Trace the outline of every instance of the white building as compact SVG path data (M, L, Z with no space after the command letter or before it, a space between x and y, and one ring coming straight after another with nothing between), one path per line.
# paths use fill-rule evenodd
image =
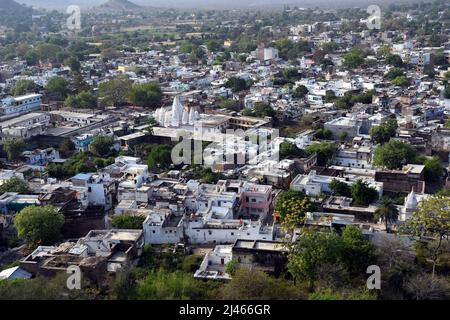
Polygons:
M5 116L20 115L32 111L39 110L41 106L42 99L42 95L38 94L29 94L24 96L4 98L1 102L0 111L0 115Z

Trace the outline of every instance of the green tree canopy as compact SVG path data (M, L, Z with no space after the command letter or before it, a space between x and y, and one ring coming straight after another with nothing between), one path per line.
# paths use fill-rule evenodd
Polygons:
M9 161L16 161L20 159L22 153L25 149L27 146L23 139L9 139L3 142L3 148L7 155Z
M296 98L300 99L305 97L308 93L309 92L307 88L303 85L298 85L294 90L293 94L294 98Z
M162 91L158 83L146 83L142 84L136 84L132 86L128 96L131 102L138 105L150 108L156 108L160 106L162 98Z
M378 194L377 190L369 186L369 184L361 179L359 179L354 183L352 184L351 189L351 195L353 199L355 204L360 205L368 205L378 199Z
M229 88L234 92L239 92L245 90L246 90L249 88L249 84L244 79L237 77L231 77L225 84L226 87Z
M335 144L330 142L322 142L320 143L316 143L312 144L305 149L306 155L308 156L316 152L317 154L317 161L318 165L323 166L324 166L331 161L335 154L337 149Z
M330 188L333 194L337 196L351 197L351 189L349 185L344 182L340 181L336 179L333 179L330 184Z
M172 164L172 160L171 156L172 148L170 145L157 145L152 148L148 156L147 161L150 170L157 168L159 168L163 169L167 168Z
M12 95L17 96L24 95L28 93L35 93L38 87L34 81L21 79L23 80L18 80L12 89Z
M374 141L378 144L383 144L389 141L391 137L395 137L396 131L398 127L397 121L394 119L389 119L386 123L382 123L382 124L378 126L372 127L370 131L370 135L373 141Z
M69 92L69 83L65 78L57 76L51 78L48 82L46 86L46 89L48 93L53 99L60 100L64 100L68 94Z
M380 207L375 211L374 216L376 220L379 220L384 221L385 225L385 230L388 231L388 225L394 223L398 220L399 212L399 211L395 203L391 198L387 197L383 196L385 197L382 197L380 203Z
M413 162L417 155L417 153L413 147L403 142L395 140L391 140L383 145L377 147L374 153L373 161L374 165L379 166L385 167L389 169L400 169L402 166Z
M64 216L56 211L54 207L50 206L39 207L37 206L30 206L21 210L14 218L14 224L16 227L18 232L18 236L25 239L27 243L30 247L35 247L39 245L52 245L61 239L61 232L64 222Z
M31 192L31 191L27 182L17 177L13 176L2 184L0 186L0 194L2 194L8 192L16 192L20 194L27 194Z
M121 229L142 229L143 227L143 223L145 219L145 217L141 216L134 216L123 214L119 215L115 215L112 219L111 223L114 228Z
M99 157L104 157L108 155L111 151L111 149L114 145L114 141L113 137L109 136L99 135L101 136L96 136L93 140L89 145L89 150L95 155Z
M95 95L88 91L83 91L78 94L69 96L66 98L64 103L66 107L75 108L80 108L84 109L91 108L96 108L97 106L97 98Z
M132 83L126 76L118 76L113 78L106 82L101 83L98 88L99 93L99 97L102 101L103 105L112 105L116 107L122 106L127 100L127 96L130 90Z

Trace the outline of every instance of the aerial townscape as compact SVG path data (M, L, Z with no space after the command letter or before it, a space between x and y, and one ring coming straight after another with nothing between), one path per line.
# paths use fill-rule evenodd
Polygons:
M401 1L303 1L253 1L207 1L189 6L189 1L142 1L113 0L69 1L0 0L0 299L106 300L450 300L450 2L445 0Z

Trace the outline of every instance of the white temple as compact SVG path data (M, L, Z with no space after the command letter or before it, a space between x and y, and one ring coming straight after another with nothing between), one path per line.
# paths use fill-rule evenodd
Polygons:
M410 193L409 193L405 199L405 203L404 204L402 208L401 206L401 212L399 220L401 221L405 221L411 218L413 213L416 211L420 202L429 197L429 195L427 194L416 194L414 191L414 187Z
M171 109L162 107L155 111L155 118L159 125L163 127L180 127L180 125L188 126L187 125L193 126L198 119L199 121L200 117L198 111L196 111L194 107L189 108L183 106L180 100L180 96L176 96L173 101Z

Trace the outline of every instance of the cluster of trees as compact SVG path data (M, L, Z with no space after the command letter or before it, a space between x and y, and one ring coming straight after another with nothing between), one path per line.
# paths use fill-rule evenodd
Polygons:
M402 87L406 87L409 85L409 81L402 69L401 69L397 67L393 67L386 73L385 77L389 80L390 80L393 85Z
M143 223L145 219L145 217L141 216L135 216L123 214L119 215L115 215L112 219L111 224L113 228L122 229L142 229L143 227Z
M274 209L280 215L281 221L283 226L286 230L291 231L297 227L303 225L306 213L314 208L314 206L311 202L308 196L301 192L290 190L285 192L280 193L277 198Z
M66 98L64 102L64 106L71 108L83 108L81 109L93 108L93 109L97 107L97 98L94 94L89 91L83 91L75 95L71 95Z
M322 142L320 143L314 143L310 145L304 150L307 157L308 156L309 156L313 154L313 153L317 153L317 164L320 166L324 166L331 162L332 158L336 154L337 148L335 144L331 142Z
M24 239L30 248L34 248L39 245L51 245L60 240L62 236L61 231L64 224L64 215L57 212L55 208L51 206L45 206L41 207L35 206L30 206L21 210L14 218L14 223L19 237Z
M329 186L334 195L348 197L352 198L356 205L363 205L367 206L378 199L378 193L376 189L370 187L368 183L360 179L359 179L354 183L350 186L344 182L340 181L336 179L333 179Z
M13 176L2 184L0 186L0 194L2 194L8 192L16 192L20 194L27 194L31 191L27 182L17 177Z
M356 47L355 47L350 50L343 56L342 61L343 66L349 69L354 69L360 67L365 61L365 56L366 58L367 54L365 51L360 48Z
M367 266L375 263L376 259L375 248L369 241L365 240L360 229L353 226L347 226L343 231L341 236L334 232L319 232L316 230L307 229L303 231L298 240L291 245L289 249L288 268L290 273L294 279L305 281L309 284L309 289L313 292L318 282L320 287L337 289L356 282L362 288Z
M95 172L99 169L111 164L114 163L115 159L113 156L108 157L96 156L90 151L83 151L85 152L80 152L73 155L62 164L50 163L47 167L48 176L60 179L71 177L79 173L84 173Z
M38 86L34 81L30 80L23 79L18 81L17 81L14 86L11 90L11 94L14 96L18 96L27 94L28 93L34 93L38 90Z
M303 157L305 154L305 152L297 147L295 144L288 141L284 141L286 142L281 143L279 147L279 155L281 158L296 157Z
M262 117L275 117L276 113L274 109L269 105L264 103L256 103L253 109L247 108L242 111L242 115L247 116L264 118Z
M232 77L228 79L229 80L225 83L225 87L230 88L234 92L238 92L249 89L251 86L251 81L246 81L245 79L238 77Z
M425 166L425 177L426 181L434 182L438 181L442 178L445 171L444 167L440 158L436 156L430 157L426 157L418 154L418 152L410 145L401 141L391 139L383 145L378 146L375 150L373 160L374 165L388 168L389 169L400 169L407 164L421 164Z
M296 42L294 42L286 38L280 38L275 43L276 48L279 50L279 55L282 59L289 60L295 60L302 57L306 54L311 52L311 47L309 42L303 40Z
M9 161L15 161L19 160L21 156L23 151L25 151L25 150L27 146L23 139L8 139L3 142L3 149L6 154Z
M330 102L334 102L336 106L340 109L347 110L357 103L369 104L372 103L372 99L375 92L374 90L370 90L365 93L357 94L352 93L354 92L347 92L341 97L337 97L333 91L327 90L325 98L325 102L329 103Z
M161 105L162 97L162 92L159 84L155 83L134 84L125 76L117 76L106 82L101 83L99 86L99 99L103 105L112 105L116 107L119 107L123 105L127 102L129 102L139 106L150 108L156 108Z
M372 140L378 144L383 144L387 142L393 137L396 135L396 131L398 127L397 121L394 119L389 119L388 121L378 126L372 127L370 131L370 135Z

